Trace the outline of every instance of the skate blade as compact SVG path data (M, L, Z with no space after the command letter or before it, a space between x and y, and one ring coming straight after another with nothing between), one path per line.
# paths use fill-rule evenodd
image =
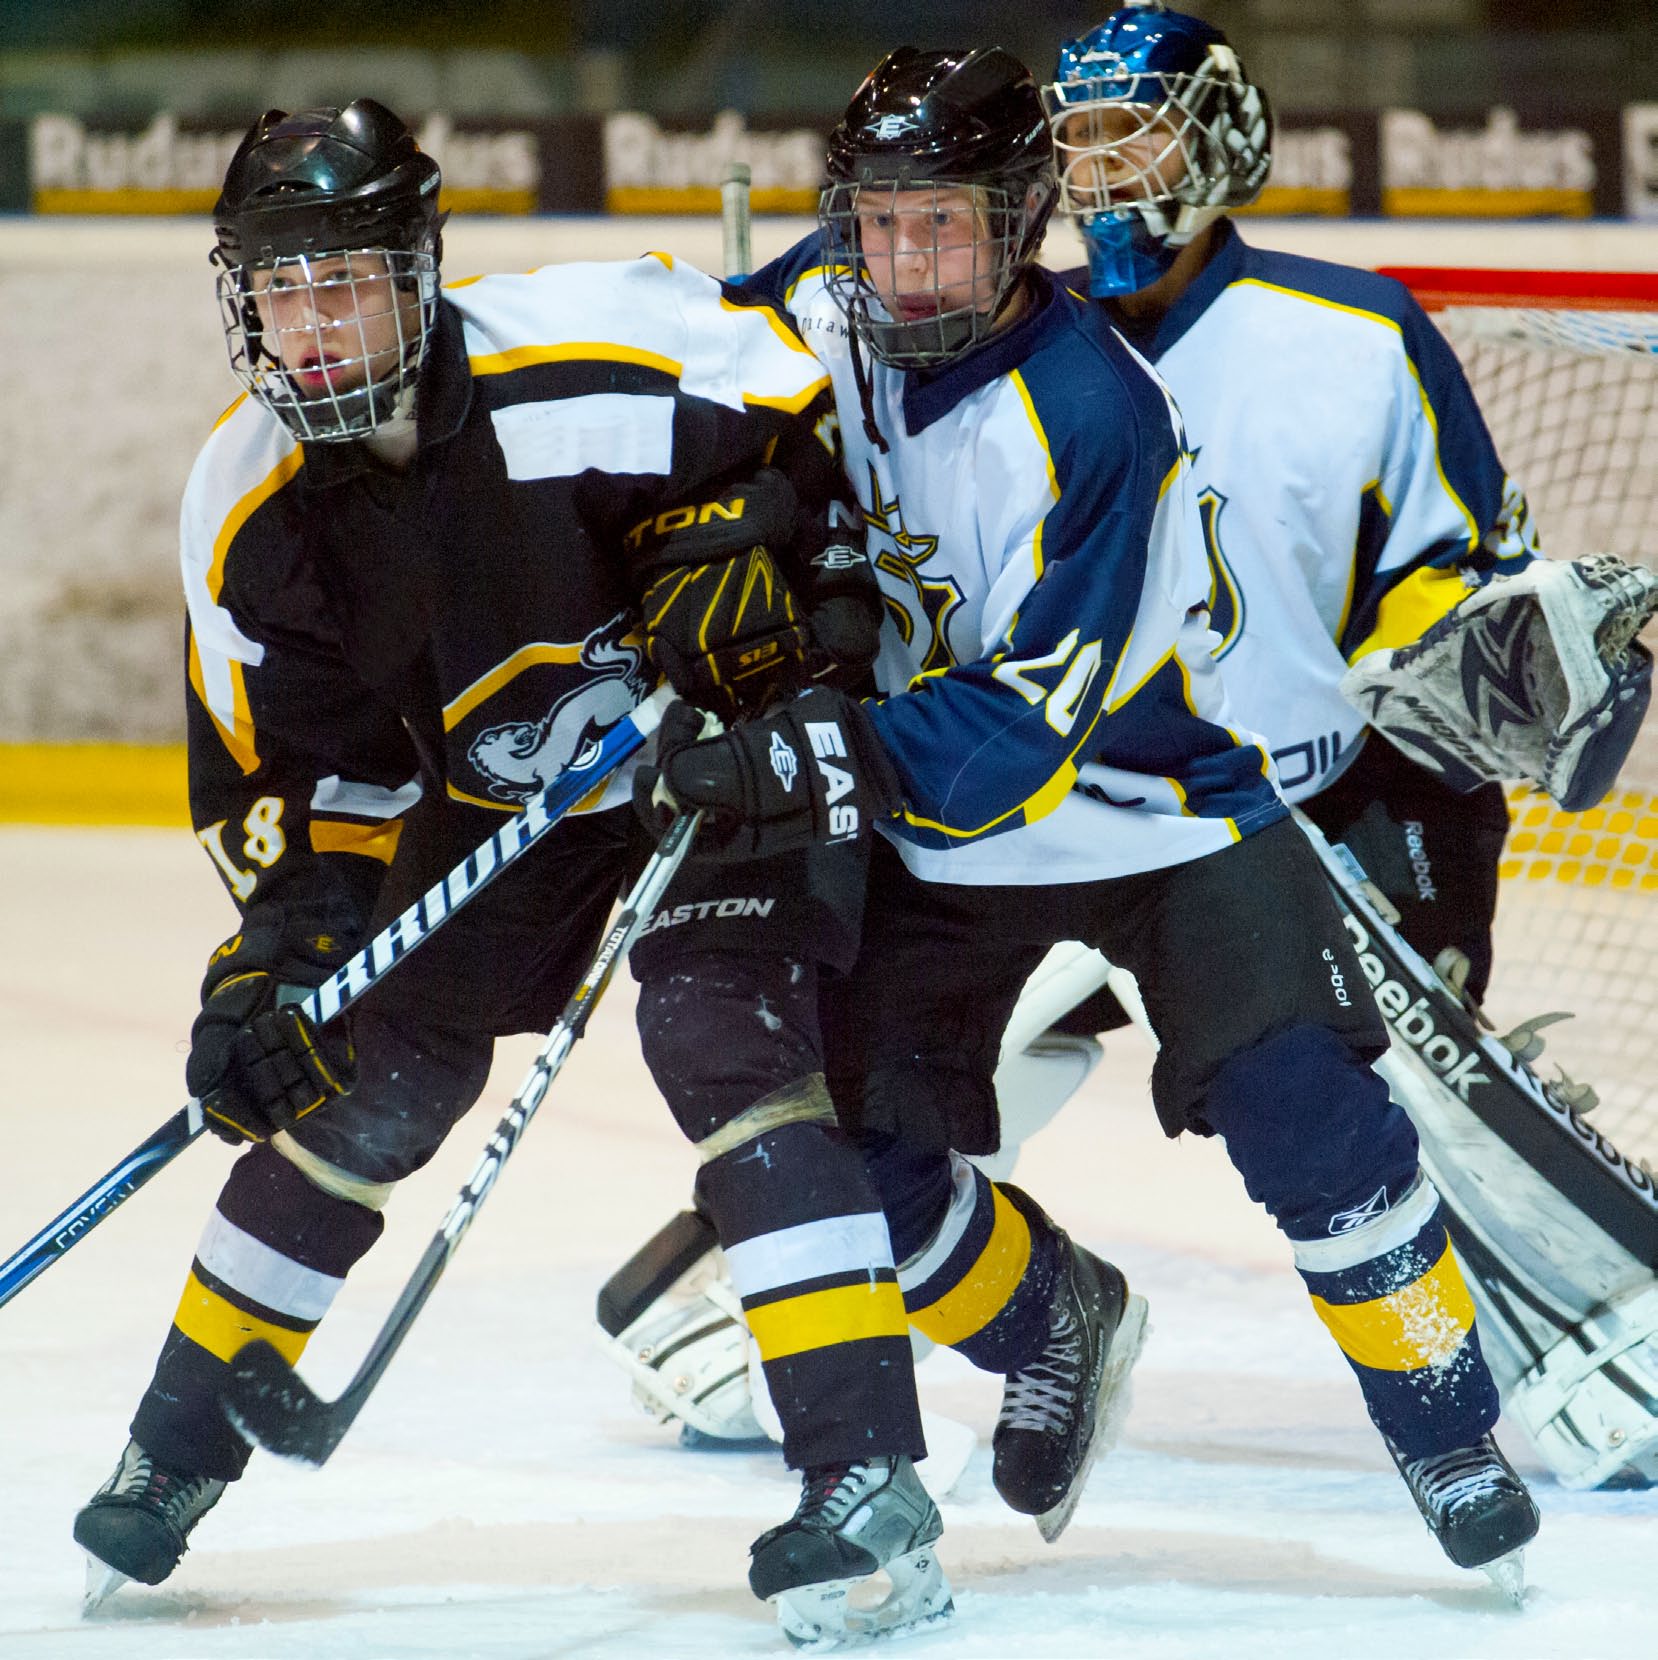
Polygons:
M1082 1462L1064 1498L1057 1505L1035 1517L1043 1541L1053 1544L1067 1527L1077 1507L1095 1462L1116 1444L1127 1417L1132 1398L1130 1375L1147 1337L1147 1304L1145 1298L1130 1294L1115 1333L1097 1394L1094 1432Z
M855 1604L851 1595L859 1588L880 1584L877 1575L826 1581L781 1592L769 1599L775 1607L783 1634L796 1649L809 1653L824 1653L890 1638L900 1638L943 1625L953 1613L953 1596L931 1545L922 1547L890 1561L884 1570L892 1585L887 1597L872 1605Z
M1524 1551L1523 1546L1480 1566L1482 1570L1515 1608L1523 1606L1525 1594L1524 1571Z
M129 1582L129 1576L114 1568L88 1553L86 1557L86 1579L81 1611L83 1617L95 1615L109 1597L122 1586Z

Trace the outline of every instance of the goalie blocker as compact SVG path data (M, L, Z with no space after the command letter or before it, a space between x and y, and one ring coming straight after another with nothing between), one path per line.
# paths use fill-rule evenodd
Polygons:
M1377 1067L1419 1131L1422 1162L1444 1203L1451 1233L1477 1304L1482 1343L1508 1415L1523 1428L1546 1463L1566 1487L1643 1486L1658 1482L1658 1198L1651 1173L1629 1161L1566 1100L1560 1086L1544 1083L1519 1056L1482 1030L1458 997L1380 915L1350 854L1309 831L1336 889L1360 964L1395 1039Z
M1606 795L1628 755L1650 701L1653 658L1634 637L1658 609L1658 575L1608 553L1569 562L1535 561L1513 575L1496 574L1408 646L1368 653L1343 676L1342 689L1376 729L1416 762L1465 792L1486 781L1526 779L1544 789L1564 811L1587 810Z

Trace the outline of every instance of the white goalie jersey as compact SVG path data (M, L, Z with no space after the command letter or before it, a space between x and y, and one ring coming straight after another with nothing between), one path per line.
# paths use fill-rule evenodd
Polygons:
M1268 738L1284 796L1297 801L1331 784L1354 756L1366 719L1340 690L1347 665L1370 651L1411 643L1470 593L1470 579L1522 568L1538 551L1524 497L1508 480L1456 357L1402 284L1373 273L1250 247L1225 223L1216 255L1153 333L1132 339L1169 385L1184 415L1210 569L1210 611L1234 718Z

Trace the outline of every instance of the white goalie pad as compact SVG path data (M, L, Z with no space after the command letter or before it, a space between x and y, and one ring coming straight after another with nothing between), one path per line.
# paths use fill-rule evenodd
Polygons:
M1394 1042L1375 1066L1417 1129L1423 1168L1438 1191L1478 1314L1477 1330L1507 1412L1565 1487L1658 1483L1658 1195L1651 1172L1625 1159L1576 1109L1587 1092L1542 1081L1527 1063L1544 1045L1533 1020L1502 1041L1481 1030L1450 986L1398 935L1371 903L1357 862L1303 823L1345 909L1345 926Z
M715 1249L620 1331L610 1335L601 1326L596 1335L604 1351L630 1375L635 1402L659 1423L676 1420L710 1440L731 1441L759 1440L768 1433L756 1416L750 1384L750 1352L753 1346L734 1290L724 1272L723 1256Z
M1368 653L1347 671L1341 689L1377 730L1413 759L1464 792L1486 781L1527 780L1541 787L1567 812L1591 808L1611 788L1641 725L1651 695L1652 657L1634 638L1658 609L1658 574L1607 553L1569 562L1538 560L1512 575L1495 575L1410 645Z

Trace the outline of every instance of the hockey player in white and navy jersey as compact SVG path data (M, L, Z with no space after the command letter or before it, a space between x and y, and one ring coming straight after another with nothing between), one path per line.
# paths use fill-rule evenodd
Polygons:
M485 1084L495 1036L550 1026L588 967L641 840L620 779L398 964L343 1020L314 1029L294 1004L628 713L662 672L682 694L731 719L814 675L867 665L876 648L880 601L865 563L830 536L830 500L842 489L826 373L772 310L726 304L717 281L666 257L439 283L439 170L392 111L363 99L342 109L266 113L235 152L214 217L224 325L244 395L218 423L192 471L180 520L188 628L190 800L196 832L241 912L238 931L210 956L185 1073L211 1128L248 1148L229 1170L117 1469L74 1522L103 1596L124 1578L160 1583L249 1456L220 1399L238 1351L259 1338L296 1360L354 1264L377 1240L392 1185L427 1161ZM855 1458L875 1426L904 1477L923 1447L901 1296L878 1198L861 1157L835 1126L822 1075L817 979L854 952L866 849L852 842L732 866L686 862L635 956L641 1037L671 1110L700 1153L699 1200L752 1289L791 1460L815 1468Z
M1541 561L1524 495L1504 472L1455 356L1404 287L1372 272L1250 248L1223 214L1257 196L1270 169L1271 112L1218 29L1156 4L1128 5L1064 48L1045 98L1057 143L1061 209L1074 217L1088 251L1088 268L1071 275L1166 377L1186 417L1211 572L1210 605L1238 717L1267 738L1283 790L1332 841L1343 841L1396 912L1398 931L1452 990L1477 1007L1491 971L1491 928L1507 814L1498 779L1526 778L1571 810L1593 805L1611 784L1648 706L1652 662L1633 636L1658 603L1658 581L1610 554L1560 565ZM1576 1486L1648 1466L1655 1436L1653 1380L1618 1359L1654 1327L1650 1275L1601 1234L1620 1232L1570 1143L1537 1155L1528 1174L1498 1147L1488 1157L1466 1101L1440 1097L1392 1056L1386 1075L1430 1132L1459 1243L1474 1268L1488 1345L1509 1406L1560 1477ZM1411 1460L1404 1473L1435 1531L1470 1487L1457 1461ZM1072 1042L1126 1018L1105 990L1058 1022ZM1614 1296L1621 1309L1613 1342L1585 1338ZM1005 1116L1004 1131L1026 1133L1056 1108L1052 1095L1034 1117ZM1530 1106L1521 1098L1503 1109L1521 1145ZM1577 1238L1585 1271L1563 1261L1559 1240Z
M1209 623L1210 576L1180 423L1160 381L1103 317L1031 263L1054 193L1047 123L1029 76L1004 53L900 50L876 68L832 137L821 232L754 279L755 292L781 301L833 377L849 469L889 608L874 701L821 690L710 741L665 725L654 799L702 805L739 849L774 848L878 827L862 955L835 998L830 1079L838 1110L864 1146L885 1206L911 1324L1009 1379L994 1444L997 1490L1053 1537L1068 1521L1140 1340L1144 1311L1116 1271L1070 1241L1030 1199L950 1154L994 1151L998 1136L992 1080L1002 1030L1026 977L1054 942L1080 937L1135 974L1160 1042L1152 1095L1167 1133L1220 1134L1250 1193L1273 1214L1397 1461L1453 1457L1484 1486L1440 1538L1462 1566L1508 1563L1537 1529L1535 1505L1489 1439L1498 1404L1436 1195L1420 1172L1413 1128L1370 1068L1386 1037L1315 859L1272 786L1266 753L1225 706ZM835 1539L883 1477L877 1462L846 1472L839 1509L804 1503L795 1528ZM755 1577L788 1594L792 1577L757 1547Z

